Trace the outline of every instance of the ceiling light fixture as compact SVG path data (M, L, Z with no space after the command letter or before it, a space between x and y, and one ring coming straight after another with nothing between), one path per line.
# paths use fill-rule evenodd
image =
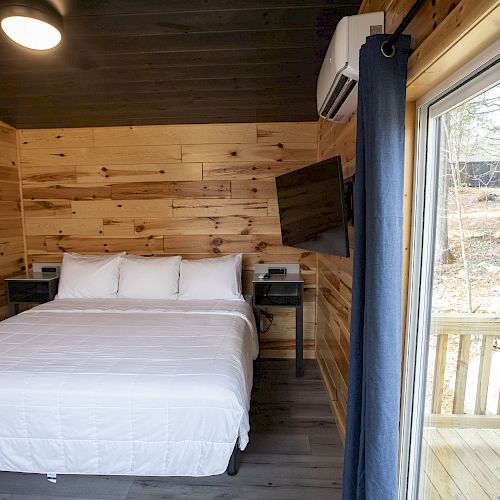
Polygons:
M58 45L62 38L63 26L62 16L48 3L35 1L31 2L26 2L20 1L13 4L4 4L0 6L1 27L7 36L12 40L18 44L28 48L41 51L50 49Z

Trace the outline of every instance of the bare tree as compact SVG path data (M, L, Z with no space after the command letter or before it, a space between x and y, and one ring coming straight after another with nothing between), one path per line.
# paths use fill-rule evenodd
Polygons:
M463 129L459 130L455 138L450 129L450 117L446 116L442 121L442 125L450 147L448 151L448 163L450 167L452 183L452 187L454 195L458 217L459 235L461 254L465 277L465 285L468 308L468 313L472 312L472 299L468 263L465 246L465 238L463 220L463 208L459 193L460 181L460 169L459 160L455 153L458 151L454 147L459 146L463 135Z
M468 183L469 176L468 167L473 159L494 159L499 157L499 128L492 120L494 113L500 110L500 96L489 96L485 93L477 98L470 100L448 112L441 119L441 155L440 196L438 212L439 220L437 241L439 252L437 263L447 264L450 260L447 220L448 216L448 197L451 191L455 204L458 227L460 247L460 255L463 266L468 313L473 311L473 305L469 265L465 242L464 219L465 215L461 196L462 186L464 182ZM497 178L498 161L489 162L490 170L484 175L479 173L480 178L475 179L479 186L486 186Z
M438 190L437 218L436 251L435 261L437 265L448 264L454 260L449 244L448 225L448 207L449 191L451 180L449 165L446 157L441 154L439 167ZM446 135L440 139L446 142ZM442 148L447 149L447 145L442 144Z

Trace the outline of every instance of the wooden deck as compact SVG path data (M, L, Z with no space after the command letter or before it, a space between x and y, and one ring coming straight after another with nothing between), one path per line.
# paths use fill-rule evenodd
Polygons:
M305 374L303 378L295 378L295 360L260 359L256 364L254 389L252 397L250 444L242 455L242 461L238 475L233 477L225 475L195 478L169 477L81 476L71 475L58 477L57 484L50 484L43 475L0 472L0 500L57 500L110 499L117 500L180 499L199 500L222 499L293 500L340 500L342 487L343 448L332 415L327 394L322 382L317 364L312 360L305 360Z
M468 428L426 427L424 431L423 453L422 458L423 469L421 474L420 491L419 499L426 500L430 499L434 500L463 499L471 500L490 499L500 499L500 429L488 428Z

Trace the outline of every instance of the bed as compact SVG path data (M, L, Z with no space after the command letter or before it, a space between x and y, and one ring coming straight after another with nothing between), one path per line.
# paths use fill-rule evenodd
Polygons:
M258 353L258 340L251 306L243 300L137 300L117 299L62 299L43 304L0 323L0 470L38 473L105 474L175 476L203 476L224 473L236 444L242 451L248 443L250 398L254 360Z

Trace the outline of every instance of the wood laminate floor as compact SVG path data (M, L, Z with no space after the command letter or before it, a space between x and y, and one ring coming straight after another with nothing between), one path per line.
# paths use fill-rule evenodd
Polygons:
M242 455L238 476L231 477L226 474L201 478L167 477L85 476L58 476L57 484L50 484L43 475L0 472L0 500L124 499L135 500L162 499L201 499L316 500L341 498L341 489L343 450L316 362L311 360L305 361L305 375L301 380L294 377L294 360L275 360L265 359L256 361L254 388L252 399L250 444Z

